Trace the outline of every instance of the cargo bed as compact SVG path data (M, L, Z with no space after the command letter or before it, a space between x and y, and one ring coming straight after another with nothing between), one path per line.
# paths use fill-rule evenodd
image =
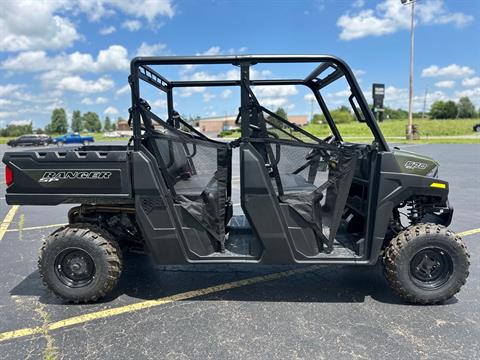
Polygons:
M129 152L126 145L94 145L90 146L39 149L5 153L3 161L7 167L6 172L10 177L7 181L6 200L8 204L25 205L56 205L62 203L124 203L133 202L131 181L130 160Z

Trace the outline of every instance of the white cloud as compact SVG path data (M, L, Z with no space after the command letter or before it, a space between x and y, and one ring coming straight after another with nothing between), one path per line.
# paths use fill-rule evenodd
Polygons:
M163 99L158 99L151 103L151 104L153 107L158 108L165 108L167 105L167 101Z
M0 85L0 96L2 97L10 95L16 91L17 90L24 87L24 85L20 84L8 84L4 85Z
M254 88L254 92L260 97L282 97L294 95L298 93L298 91L295 85L282 85L278 86L255 86Z
M0 118L9 118L13 116L16 116L17 114L16 112L12 111L0 111Z
M253 87L253 90L261 104L266 107L277 108L282 107L286 109L291 109L295 106L289 102L289 96L297 95L298 91L295 85L282 85L280 86L257 86Z
M182 71L182 80L197 81L202 81L225 80L240 80L240 72L236 67L225 72L220 72L214 74L206 71L190 72ZM250 79L264 79L269 77L272 73L271 71L266 69L259 71L260 70L250 69Z
M479 105L480 101L480 87L475 87L477 88L467 89L460 91L455 92L455 96L458 98L463 97L469 97L473 102L477 104L477 106Z
M115 116L119 114L119 113L118 109L112 106L108 106L104 111L104 114L108 116Z
M216 97L216 95L208 92L204 92L206 93L203 93L203 100L204 102L208 102Z
M1 1L2 13L0 17L0 51L53 50L63 49L70 46L76 41L82 38L78 33L74 25L66 15L78 16L81 12L86 13L90 20L97 21L103 17L120 12L138 18L146 18L151 25L158 16L174 17L176 8L172 5L172 0L83 0L75 2L66 0L41 1L37 0L23 0L21 1ZM112 27L106 28L101 33L105 35L112 32Z
M126 29L131 32L133 32L138 31L141 27L141 22L137 20L127 20L122 23L122 27Z
M285 97L281 98L265 98L261 99L261 104L266 107L270 107L274 108L285 107L288 103L288 98L283 98Z
M344 89L346 90L341 90L334 93L328 93L326 96L326 97L331 98L336 97L347 98L351 95L351 91L348 89Z
M50 58L44 50L20 52L17 56L8 58L1 63L1 68L8 71L33 72L52 70L65 73L86 72L94 72L121 71L128 70L129 66L128 52L122 45L111 45L106 49L100 50L95 61L91 54L76 52L69 54L63 54Z
M213 46L209 48L209 49L202 53L197 53L197 55L203 55L210 56L217 55L221 54L220 47L218 46Z
M352 6L356 8L360 8L364 6L365 4L365 0L355 0L352 5Z
M304 100L309 102L314 101L316 101L316 99L314 95L315 94L309 93L308 93L304 96Z
M143 17L147 19L151 22L158 16L166 16L172 18L175 14L175 10L171 0L94 0L80 0L77 5L83 12L87 13L91 20L96 21L105 16L115 13L115 10L119 10L124 13L138 18Z
M99 33L102 35L109 35L115 32L116 30L115 26L107 26L109 27L104 27L100 29Z
M9 122L9 125L15 125L20 126L29 125L33 122L30 120L14 120Z
M224 99L226 99L230 97L232 93L232 90L228 89L224 90L221 94L221 97Z
M57 88L61 90L76 92L85 93L93 93L104 92L114 87L114 81L106 77L102 77L96 80L86 80L78 76L69 76L67 77L61 78L57 84Z
M103 104L108 102L108 99L104 97L98 97L94 99L87 97L83 99L82 99L81 103L86 105Z
M444 67L440 67L436 65L432 65L422 70L422 77L463 77L471 75L474 73L474 70L467 66L460 66L456 64L452 64Z
M357 78L361 77L361 76L366 74L366 71L361 69L352 69L352 70L354 74Z
M401 4L400 0L386 0L376 5L375 9L362 9L356 12L348 12L338 18L337 24L341 29L340 38L343 40L350 40L357 39L369 36L380 36L393 33L402 29L408 29L410 25L410 8ZM473 20L472 16L457 12L455 13L449 12L444 5L443 0L429 0L417 3L416 7L417 23L427 25L436 24L446 24L451 23L458 27L464 26Z
M145 42L142 42L142 43L138 49L137 48L136 56L157 56L163 54L167 47L167 45L162 43L153 44L149 44Z
M405 88L397 88L393 86L387 86L385 89L385 98L384 102L386 106L396 109L399 108L404 109L408 109L408 97L409 91ZM438 90L436 91L427 93L426 104L426 110L428 111L432 103L438 100L447 100L448 98L443 91ZM413 96L413 107L414 111L422 111L424 106L425 97L425 93L421 93L421 94Z
M17 51L41 49L59 49L71 46L74 41L80 39L80 35L77 32L74 25L67 18L54 14L63 7L62 1L46 1L26 0L24 1L3 1L1 5L2 9L2 14L0 17L0 51Z
M480 77L477 76L477 77L466 78L462 80L462 85L465 86L469 87L476 86L480 85Z
M127 84L116 91L116 95L122 95L130 92L130 85Z
M195 93L201 93L205 91L205 87L190 87L186 88L181 88L180 93L180 97L189 97L193 95Z
M441 88L445 88L450 89L454 87L456 83L452 80L444 80L435 83L435 86Z
M97 61L95 65L97 71L127 70L129 67L128 52L123 46L119 45L111 45L108 49L100 51L97 57Z
M12 105L13 103L13 101L8 99L4 99L0 98L0 107L3 107L8 105Z

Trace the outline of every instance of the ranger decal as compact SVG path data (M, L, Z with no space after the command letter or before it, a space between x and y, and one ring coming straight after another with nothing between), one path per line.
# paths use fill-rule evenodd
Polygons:
M88 180L105 180L110 178L113 172L107 171L46 171L38 181L42 183L49 182L54 182L62 180L71 180L75 179Z

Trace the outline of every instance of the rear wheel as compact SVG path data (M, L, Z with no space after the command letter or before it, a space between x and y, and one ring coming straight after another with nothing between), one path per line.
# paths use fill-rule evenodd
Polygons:
M83 143L84 147L85 146L89 145L90 142L88 140L84 140Z
M460 237L443 226L434 224L419 224L410 227L393 238L385 251L383 260L385 277L393 290L408 302L424 304L433 304L445 301L455 295L465 283L469 273L469 255Z
M45 285L58 296L67 301L78 303L83 302L95 301L103 297L113 289L119 280L122 268L122 260L120 248L117 243L113 241L110 234L98 227L78 224L72 224L57 230L46 239L42 247L38 264L40 275Z
M62 147L64 144L64 142L62 141L58 141L57 144L58 147Z

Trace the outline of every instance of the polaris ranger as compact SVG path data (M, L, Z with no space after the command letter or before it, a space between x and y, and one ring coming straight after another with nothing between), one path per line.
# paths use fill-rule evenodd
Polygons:
M438 178L438 163L432 159L389 147L382 134L350 68L339 58L322 55L139 57L132 60L129 81L131 92L130 124L134 135L127 145L91 145L82 147L5 153L4 158L7 181L6 202L12 205L36 205L81 204L68 211L69 224L53 232L43 243L39 260L39 272L46 286L68 302L88 302L102 298L115 287L122 270L122 251L133 249L147 252L157 264L203 264L207 263L373 265L381 258L387 280L394 291L408 302L426 304L443 302L458 292L468 276L469 256L461 239L446 227L451 223L453 210L448 201L448 183ZM238 120L242 136L231 142L222 142L209 138L180 116L175 107L174 92L193 87L235 87L240 93ZM256 96L256 88L286 86L305 86L318 104L332 135L322 139L266 108ZM373 143L363 144L345 142L325 99L326 88L342 78L348 85L348 102L355 117L372 131ZM204 80L169 80L159 72L171 65L210 65L233 66L225 78L211 77ZM315 69L305 76L291 79L260 79L252 74L260 64L309 63ZM232 200L232 152L239 152L240 203L242 214L234 216ZM153 90L165 96L167 107L165 117L154 113L146 98Z

